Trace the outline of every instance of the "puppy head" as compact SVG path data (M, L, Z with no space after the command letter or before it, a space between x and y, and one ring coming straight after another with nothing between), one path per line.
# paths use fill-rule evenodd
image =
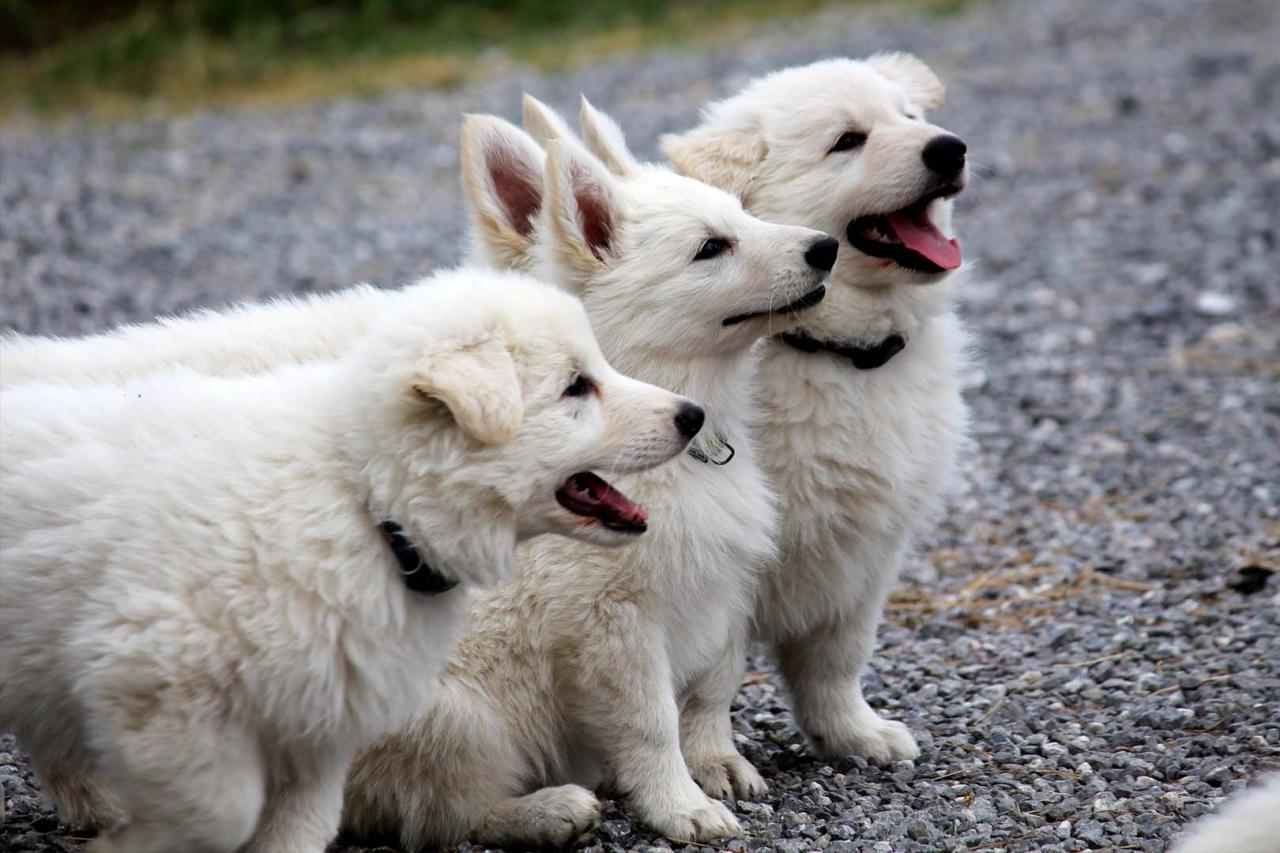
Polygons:
M701 125L683 134L664 136L663 149L678 170L736 193L753 213L774 221L805 224L840 236L842 246L833 278L842 285L929 284L940 280L961 263L960 248L950 237L950 200L965 187L968 178L963 141L925 119L925 111L942 105L944 86L923 62L907 53L880 54L863 61L836 59L784 70L757 80L740 93L707 108Z
M611 358L625 370L656 359L682 360L742 351L762 334L788 329L826 293L822 284L835 258L835 240L807 228L766 223L747 214L733 195L660 166L640 163L632 155L618 126L584 100L581 107L583 135L593 152L550 109L526 95L524 120L532 135L546 146L545 197L536 248L539 273L580 296Z
M628 542L646 529L645 510L608 485L603 476L650 469L682 451L701 425L701 410L685 398L617 374L601 353L580 303L568 294L520 275L466 269L443 275L398 295L353 356L353 384L367 389L348 438L368 482L374 512L399 522L427 558L461 579L485 583L506 577L516 541L544 533L557 533L607 546Z

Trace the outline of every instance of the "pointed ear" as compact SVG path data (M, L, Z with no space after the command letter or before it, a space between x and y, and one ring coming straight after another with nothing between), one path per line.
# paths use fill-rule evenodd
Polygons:
M616 183L604 164L573 140L562 139L549 142L546 168L548 224L549 237L556 259L564 268L584 277L604 265L611 257L619 210L619 197Z
M411 388L414 393L443 403L463 432L483 445L498 445L512 441L520 429L523 413L522 392L505 336L500 330L492 330L481 336L431 350L413 373Z
M580 123L583 141L588 150L602 161L613 174L622 177L634 172L639 164L628 149L622 129L607 115L595 109L583 94L580 106Z
M533 233L543 201L543 178L544 152L525 132L500 118L486 115L466 115L464 119L461 136L462 183L472 213L474 237L502 267L514 268L522 266L533 244Z
M522 122L525 130L539 143L545 146L548 142L558 139L576 139L575 134L558 114L545 104L525 92L522 101Z
M902 52L875 54L865 61L884 77L902 87L911 99L923 109L932 110L942 105L945 97L945 87L930 68L921 60L912 54Z
M731 99L714 105L704 112L702 124L682 134L668 134L662 137L661 146L673 166L683 174L735 194L746 204L753 179L768 153L768 148L759 116L745 104Z

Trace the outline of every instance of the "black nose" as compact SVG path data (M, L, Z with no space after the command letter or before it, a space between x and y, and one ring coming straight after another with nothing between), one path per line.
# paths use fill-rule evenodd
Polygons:
M805 253L804 258L808 265L816 269L828 272L833 268L837 255L839 244L835 237L825 236L812 244Z
M695 404L689 402L685 402L680 404L674 419L677 430L685 439L692 439L699 432L705 421L705 413L703 409Z
M935 173L944 177L951 177L957 174L964 166L967 147L963 141L954 135L941 135L930 140L925 146L922 153L923 160L927 168Z

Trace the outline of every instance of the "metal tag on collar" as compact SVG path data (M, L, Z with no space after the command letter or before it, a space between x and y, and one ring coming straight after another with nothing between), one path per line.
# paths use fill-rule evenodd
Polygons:
M720 466L725 465L734 458L736 451L724 436L717 433L703 432L689 446L687 452L693 458L701 462L714 464Z

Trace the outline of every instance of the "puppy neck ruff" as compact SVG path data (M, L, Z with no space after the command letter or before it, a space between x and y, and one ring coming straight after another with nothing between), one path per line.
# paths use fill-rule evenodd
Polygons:
M881 367L906 347L906 340L902 335L895 333L890 335L877 344L866 347L839 341L819 340L802 331L780 333L775 338L803 353L828 352L849 360L857 370L867 370Z
M390 548L399 565L401 579L409 590L426 595L435 595L446 592L456 586L458 581L445 575L432 567L423 559L420 553L404 534L401 526L394 521L386 520L378 524L386 537Z

